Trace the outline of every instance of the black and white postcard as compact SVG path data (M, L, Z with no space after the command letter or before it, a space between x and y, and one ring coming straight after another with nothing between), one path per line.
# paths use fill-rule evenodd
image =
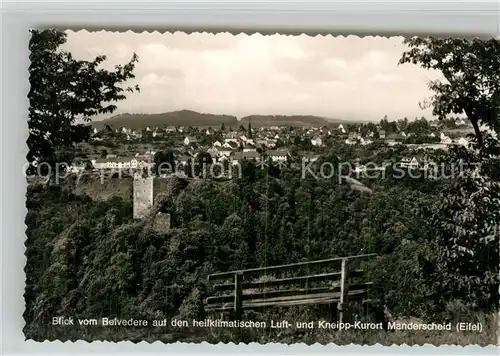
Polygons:
M186 33L32 30L30 44L29 134L27 159L23 169L27 181L25 337L34 341L59 340L208 343L281 343L383 345L496 345L498 340L500 183L500 40L418 37L297 36L217 33Z

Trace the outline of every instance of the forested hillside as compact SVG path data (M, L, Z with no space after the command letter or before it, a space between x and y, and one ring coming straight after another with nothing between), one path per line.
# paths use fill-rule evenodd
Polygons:
M325 118L317 116L309 115L251 115L243 117L240 121L242 125L248 125L249 121L255 127L283 126L307 127L318 126L323 126L331 124L334 122L338 122L339 120L335 121L331 121Z
M497 307L491 300L498 300L498 245L491 241L467 241L472 256L458 256L463 249L458 231L467 239L479 232L469 229L485 221L467 221L468 211L451 206L446 191L457 186L452 180L398 180L389 178L365 181L373 190L372 194L362 193L331 179L301 178L300 173L288 168L266 172L248 163L240 180L221 182L198 180L186 185L178 179L171 180L168 195L163 196L157 208L172 215L172 230L157 232L146 222L132 220L131 202L116 197L105 202L92 201L88 196L77 196L59 186L30 186L27 197L27 249L28 264L26 329L31 338L38 339L50 334L69 339L76 329L49 326L49 319L55 315L70 315L89 318L108 317L154 319L178 317L202 319L207 273L298 262L307 260L374 252L382 256L369 271L380 288L386 307L394 317L417 317L432 321L483 318ZM140 329L135 336L139 339L152 334L155 339L192 341L199 337L217 341L217 337L225 337L227 341L256 341L256 331L223 335L207 331L207 335ZM297 307L289 309L272 309L263 314L250 313L253 319L267 320L271 317L310 315L316 318L328 318L328 312L318 307ZM308 341L305 335L292 333L287 340ZM333 151L324 159L334 162L343 157ZM257 337L275 341L276 335L270 331ZM462 226L454 224L452 232L446 222L452 219L463 222ZM109 338L120 339L120 333L112 333ZM454 235L456 245L446 245ZM330 334L317 341L329 342ZM456 214L462 214L464 218L456 220ZM86 333L98 332L90 328Z
M176 111L154 114L144 114L130 113L117 115L103 120L93 122L91 126L101 130L106 125L114 129L125 127L131 129L142 129L148 127L152 128L156 127L163 128L169 126L188 126L219 127L223 125L228 128L230 127L237 129L239 125L248 125L249 121L254 127L285 126L307 127L316 126L322 126L334 123L346 123L345 121L339 120L329 120L321 117L309 115L254 115L246 116L238 120L235 116L204 113L200 113L189 110Z

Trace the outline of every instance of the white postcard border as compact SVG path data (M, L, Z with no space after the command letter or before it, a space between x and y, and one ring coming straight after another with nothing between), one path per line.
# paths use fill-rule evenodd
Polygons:
M358 1L280 1L266 2L258 0L248 1L164 1L146 2L116 1L66 1L4 1L2 13L2 202L1 274L2 286L1 333L0 345L2 354L67 354L71 353L108 354L112 352L137 354L168 353L183 355L192 354L332 354L362 354L369 353L392 354L451 354L470 355L499 354L496 347L424 346L346 346L297 344L290 346L279 344L262 345L254 343L247 346L230 344L164 344L160 342L134 344L130 342L113 343L103 342L43 342L24 341L23 328L25 266L25 200L26 184L21 171L27 150L28 74L28 28L55 27L63 29L113 30L141 32L145 30L200 32L264 33L356 35L416 35L441 34L491 37L500 35L500 3L496 0L480 1Z

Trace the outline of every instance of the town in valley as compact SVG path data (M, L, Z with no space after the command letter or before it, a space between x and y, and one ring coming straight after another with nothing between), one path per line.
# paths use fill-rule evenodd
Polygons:
M245 161L252 162L258 167L263 168L272 165L282 168L316 161L334 146L342 146L376 152L384 148L397 148L400 153L384 159L371 159L370 163L376 162L381 167L392 164L399 164L402 168L424 169L432 159L432 152L438 150L446 150L450 147L457 146L468 147L468 137L473 131L472 125L462 118L454 118L444 121L428 120L424 117L409 120L405 117L388 121L386 116L378 122L332 123L325 119L322 125L305 125L307 120L302 121L302 126L292 126L294 124L257 126L250 119L236 120L234 126L222 124L216 127L196 126L176 126L170 125L136 128L109 126L105 120L98 122L99 128L93 126L91 138L88 143L77 146L77 155L74 161L68 164L70 173L100 174L104 172L119 172L124 175L126 172L147 170L159 177L165 178L173 175L182 177L203 178L202 172L198 172L193 169L196 164L205 164L206 169L215 163L222 167L219 177L230 177L234 175L234 167L240 165ZM368 160L358 157L354 160L355 166L353 173L360 173L364 170L374 168L363 164ZM155 163L162 160L169 166L153 170ZM190 112L185 110L184 115L189 119ZM110 119L116 122L121 116Z

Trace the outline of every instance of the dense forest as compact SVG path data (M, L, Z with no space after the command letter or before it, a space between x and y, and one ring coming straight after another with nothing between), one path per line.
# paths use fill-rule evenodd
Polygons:
M164 232L153 230L148 221L133 221L131 201L115 198L105 201L95 201L84 195L76 195L61 186L30 186L27 195L27 308L26 315L28 336L43 340L48 334L69 339L75 330L48 326L53 315L71 315L75 317L109 317L155 319L179 317L200 319L204 317L203 300L206 295L206 277L209 273L371 252L381 255L368 272L382 291L386 307L394 317L415 317L431 321L483 320L487 326L493 323L487 316L497 308L498 292L498 234L484 240L490 213L487 203L489 193L481 189L479 180L469 179L393 179L389 172L384 179L360 179L374 191L370 194L357 191L332 179L301 178L300 172L289 168L268 171L257 169L248 161L240 179L218 182L200 179L189 183L174 178L157 203L156 209L172 214L172 228ZM162 329L138 332L129 330L128 337L191 341L206 338L216 341L219 334L195 335ZM472 217L465 197L450 199L449 192L457 189L457 185L476 185L475 198L486 213L481 217ZM263 320L292 313L295 318L306 314L321 318L328 317L319 307L297 307L251 316ZM254 331L225 335L227 341L256 341ZM344 160L349 152L334 148L322 159L333 163ZM258 337L268 340L281 341L272 331ZM304 341L305 335L289 335L289 341ZM444 161L451 161L453 153L442 153ZM484 336L486 344L494 335ZM326 342L331 335L317 341ZM108 337L120 338L119 333Z
M326 118L310 115L251 115L241 118L240 123L247 126L250 121L253 127L285 126L306 127L312 127L327 126L337 122L337 124L347 122L340 120L331 120Z
M370 189L361 191L347 181L304 174L292 165L259 166L244 160L241 177L225 180L172 178L158 197L152 213L165 212L171 215L170 229L156 229L151 219L133 220L132 199L125 196L96 200L70 184L30 184L26 193L26 245L25 336L35 340L105 340L211 342L281 342L381 344L496 344L499 301L500 144L497 137L500 132L500 40L407 38L408 51L402 54L400 64L410 63L443 72L448 82L435 81L428 84L434 95L430 101L434 115L444 122L450 115L465 114L474 131L468 147L452 147L447 151L434 151L432 159L443 165L442 174L416 175L413 169L401 175L388 166L383 175L355 177ZM167 326L142 328L50 325L53 317L142 319L205 318L203 300L210 291L206 278L209 273L368 253L380 255L366 267L388 319L415 318L431 322L449 321L482 322L482 333L431 332L426 333L374 330L345 332L259 329L174 329ZM141 89L136 85L125 86L133 78L138 57L135 53L129 62L110 71L97 69L106 58L103 54L90 61L78 60L58 47L66 42L66 34L57 30L32 31L30 62L28 173L34 175L40 162L55 170L58 162L71 162L76 144L89 142L92 116L114 113L118 101ZM378 163L412 156L415 152L404 145L390 147L378 142L364 146L330 142L315 165L330 163L336 168L340 162ZM329 312L316 305L245 312L244 319L305 321L330 318ZM411 124L416 131L423 129L425 119ZM374 316L367 313L360 316L368 320ZM388 129L394 126L384 119Z

